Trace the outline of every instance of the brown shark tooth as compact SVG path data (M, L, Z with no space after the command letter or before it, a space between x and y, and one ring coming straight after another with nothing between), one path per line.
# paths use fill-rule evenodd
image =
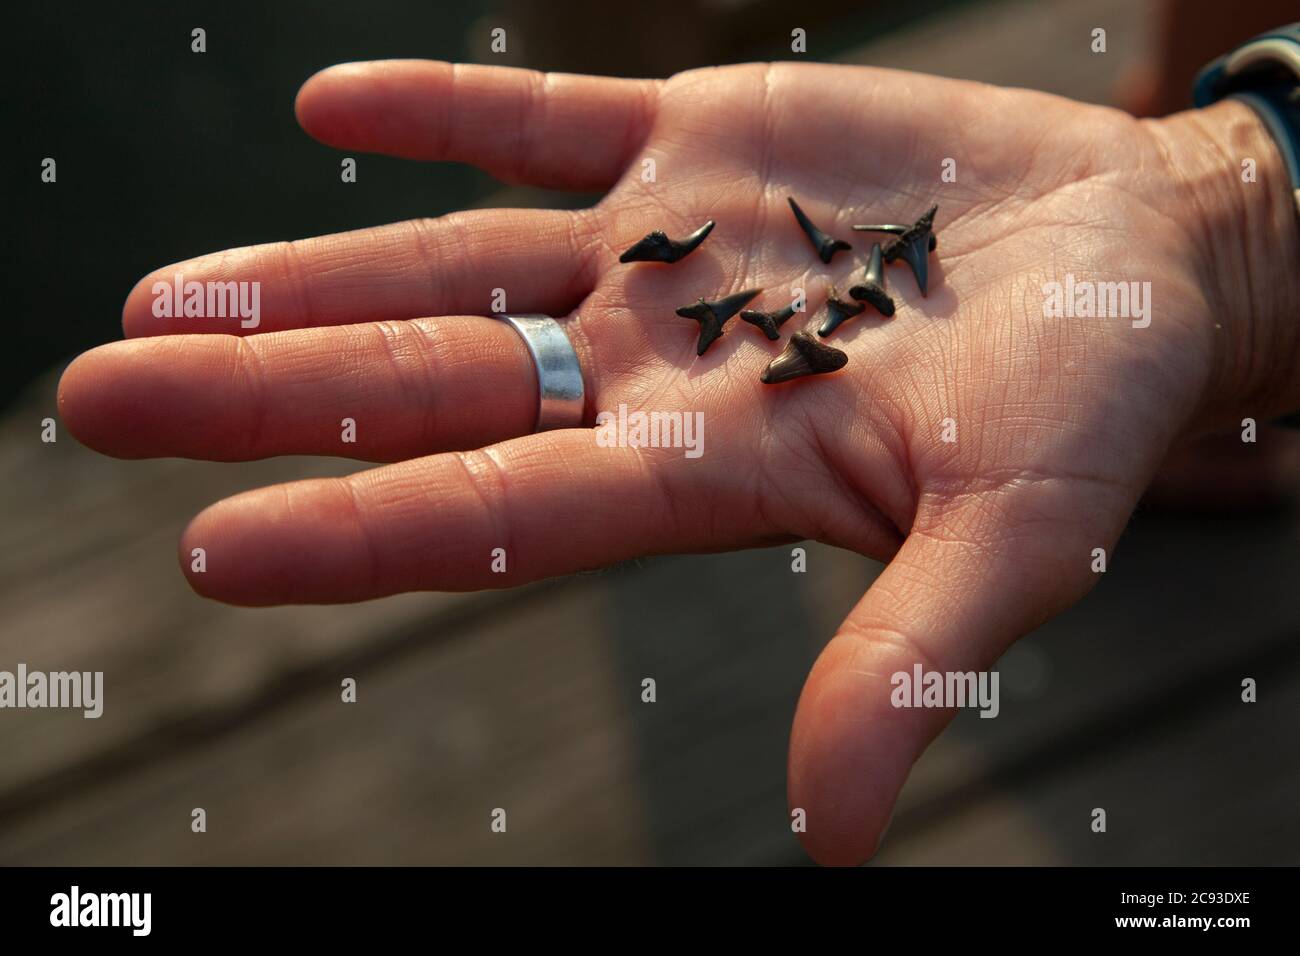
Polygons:
M777 340L780 336L779 329L785 322L795 314L795 306L791 305L773 312L765 312L754 310L745 310L739 313L741 319L754 325L763 331L769 340Z
M865 311L865 305L854 302L847 302L839 298L834 286L832 285L826 305L827 316L816 333L823 338L828 336L845 321Z
M680 316L697 320L700 324L700 332L697 348L697 355L703 355L710 345L722 335L725 324L739 311L762 291L759 289L749 289L712 301L707 301L700 297L693 305L677 308L676 313Z
M765 384L775 384L806 376L832 372L845 367L849 359L845 352L821 342L805 331L798 331L791 338L781 354L771 361L759 380Z
M873 243L869 263L861 282L850 288L849 293L852 298L869 303L883 316L892 317L895 313L895 305L891 297L885 292L884 281L882 251L879 243Z
M815 226L792 197L788 197L788 202L799 224L809 239L823 262L829 264L834 254L839 251L849 250L853 247L847 242L833 238Z
M639 261L674 263L686 257L704 241L716 224L714 220L710 220L683 240L675 240L668 238L664 232L656 230L648 234L619 256L620 263Z

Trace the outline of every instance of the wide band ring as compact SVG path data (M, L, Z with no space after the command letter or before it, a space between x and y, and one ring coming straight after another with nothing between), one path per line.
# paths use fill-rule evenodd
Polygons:
M583 420L585 401L584 384L578 357L561 325L552 317L541 314L496 314L492 317L508 322L521 337L533 359L538 381L539 404L535 432L580 426Z

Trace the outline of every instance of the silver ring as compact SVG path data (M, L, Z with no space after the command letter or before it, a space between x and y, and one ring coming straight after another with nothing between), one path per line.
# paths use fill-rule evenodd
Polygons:
M562 327L551 317L541 314L494 314L493 318L508 322L522 338L533 359L538 381L539 404L535 432L580 426L583 420L585 401L584 384L577 354Z

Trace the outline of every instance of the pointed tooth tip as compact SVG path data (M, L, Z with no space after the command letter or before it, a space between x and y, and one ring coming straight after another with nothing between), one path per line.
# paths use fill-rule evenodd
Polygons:
M714 220L708 220L705 224L687 236L683 242L687 247L682 255L683 258L695 249L699 247L711 232L716 224Z
M619 256L619 262L624 264L637 261L643 261L645 257L644 252L644 248L647 240L643 239L636 242Z
M720 327L716 332L717 333L710 336L708 326L702 326L700 336L697 343L697 357L703 356L710 347L723 336L723 331Z

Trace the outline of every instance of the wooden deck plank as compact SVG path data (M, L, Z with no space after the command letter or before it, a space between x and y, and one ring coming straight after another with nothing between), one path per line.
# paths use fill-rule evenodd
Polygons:
M800 861L786 823L784 768L789 719L810 658L874 572L869 561L813 546L808 575L791 574L787 549L657 560L545 591L524 607L464 620L455 633L380 663L362 682L363 703L352 709L334 701L336 680L321 678L320 699L305 699L187 751L175 752L117 782L27 813L0 834L0 860L7 862L257 862L764 863ZM1070 736L1093 723L1104 737L1115 719L1140 724L1150 708L1166 708L1194 693L1191 723L1234 702L1241 666L1256 666L1264 687L1296 669L1289 636L1300 615L1282 568L1299 557L1293 529L1275 522L1220 523L1217 536L1201 519L1150 519L1129 534L1106 581L1090 600L1029 639L1038 662L1009 668L1001 717L988 722L966 713L923 759L903 797L891 838L904 847L978 803L1012 800L1092 762L1098 744ZM197 844L186 830L157 826L201 802L222 825L220 838ZM1166 736L1116 735L1163 776L1195 772L1162 763ZM484 814L499 804L512 810L512 838L498 841L486 829ZM1241 607L1222 600L1225 591L1261 611L1249 632L1233 635ZM1297 756L1274 738L1266 758L1294 774ZM701 608L673 598L703 584L715 599ZM644 705L638 696L644 675L658 680L659 702ZM1186 591L1146 592L1156 579L1186 581ZM1248 557L1261 546L1280 556L1262 569ZM1030 851L1011 847L986 862L1009 862ZM957 833L947 850L958 860L968 835ZM1221 700L1203 699L1222 673ZM1171 835L1191 823L1174 817L1164 824ZM1198 759L1225 759L1210 749ZM886 859L908 862L902 849Z
M1300 841L1296 834L1295 794L1300 787L1300 760L1296 760L1292 735L1300 720L1300 668L1291 668L1264 682L1259 703L1247 704L1231 698L1205 702L1156 735L1116 733L1094 751L1066 762L1058 773L1042 775L1028 785L991 791L923 827L894 832L874 863L917 865L1151 865L1188 866L1295 865L1300 863ZM1097 834L1090 830L1091 811L1098 806L1107 810L1107 833Z
M617 687L608 680L611 644L599 630L580 626L597 608L590 596L569 590L539 607L499 613L456 641L430 643L394 666L358 679L358 703L341 703L336 680L322 681L317 696L193 751L176 755L124 780L0 830L0 855L6 862L133 863L384 863L631 862L648 859L635 823L643 817L631 761L637 751L613 694L632 699L639 687ZM194 805L209 811L209 833L189 833L189 812ZM498 806L507 809L507 834L489 832L490 812Z
M0 796L53 771L196 712L239 704L284 673L351 650L381 634L480 598L473 595L420 594L340 608L239 609L197 599L177 568L176 540L191 517L215 500L262 484L352 471L365 464L329 459L286 458L236 465L176 460L118 461L93 453L63 431L54 444L40 442L40 420L53 413L56 376L50 375L0 422L0 480L6 489L7 521L0 523L0 666L12 672L20 660L35 670L104 671L106 704L103 717L91 721L65 711L4 712L0 717Z

